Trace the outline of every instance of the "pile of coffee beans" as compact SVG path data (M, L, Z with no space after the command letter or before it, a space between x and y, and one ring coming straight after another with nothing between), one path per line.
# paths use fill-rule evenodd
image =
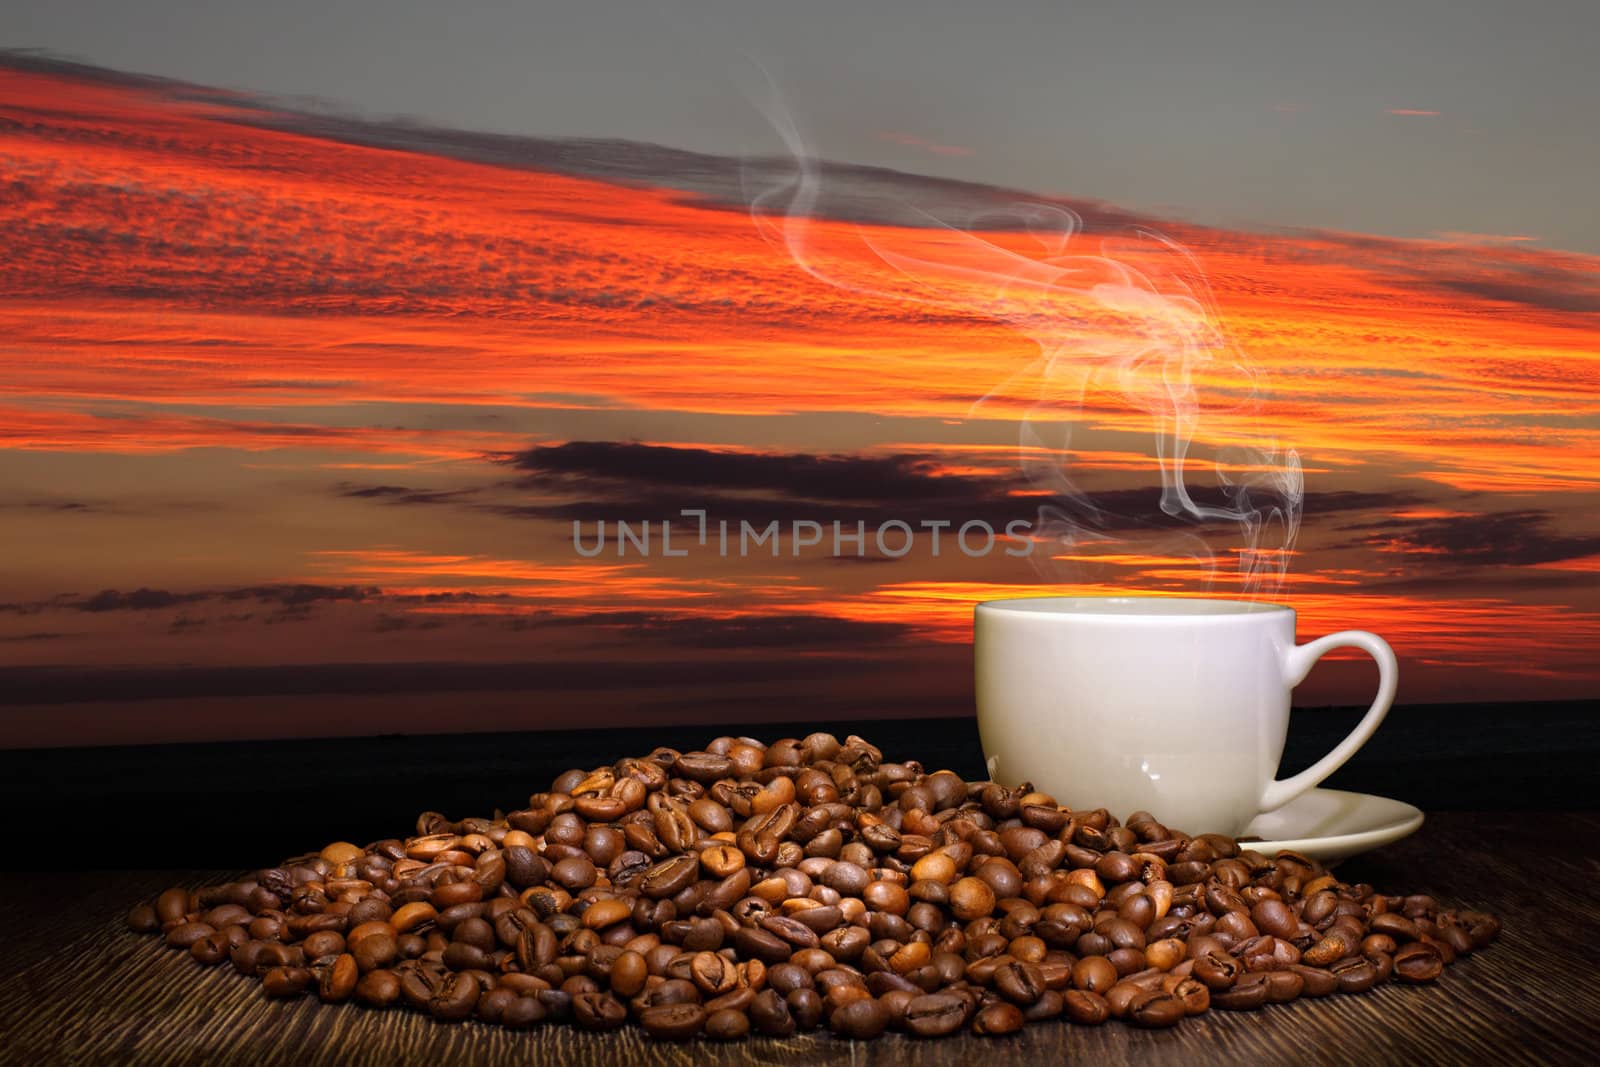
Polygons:
M1187 835L1138 812L1120 822L1105 810L1071 811L1026 784L1013 788L893 761L861 738L820 734L770 743L723 736L696 753L665 749L599 769L567 771L519 811L457 821L431 811L418 818L415 836L360 846L342 841L223 886L171 889L131 910L128 922L205 965L230 965L275 998L307 995L379 1009L408 1006L441 1021L472 1019L518 1029L563 1022L594 1031L635 1023L653 1038L737 1040L752 1032L780 1037L825 1026L839 1037L870 1039L892 1029L919 1037L1008 1034L1043 1020L1167 1027L1211 1009L1250 1010L1303 997L1366 992L1382 982L1431 983L1451 961L1492 941L1500 925L1490 914L1447 910L1429 895L1396 896L1341 882L1311 859L1288 852L1266 857L1218 834Z

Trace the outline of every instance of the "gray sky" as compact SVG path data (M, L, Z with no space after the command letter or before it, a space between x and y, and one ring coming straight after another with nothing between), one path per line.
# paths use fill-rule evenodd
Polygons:
M1600 37L1600 4L1589 0L1346 0L1340 3L1196 3L1185 0L916 0L782 3L718 0L442 4L417 0L182 0L12 0L0 9L0 45L39 48L100 65L222 86L315 97L366 115L409 115L455 126L527 134L623 137L718 153L768 152L779 144L741 89L753 80L750 56L771 70L814 148L826 156L1120 203L1217 224L1321 227L1408 236L1450 231L1537 237L1543 246L1600 252L1600 213L1592 208L1600 158L1595 119L1600 87L1590 50Z

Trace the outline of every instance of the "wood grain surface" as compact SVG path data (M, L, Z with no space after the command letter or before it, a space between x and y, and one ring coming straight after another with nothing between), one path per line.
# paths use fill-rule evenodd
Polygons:
M712 1064L941 1064L1082 1062L1094 1064L1591 1064L1600 1052L1600 814L1435 814L1416 836L1344 864L1340 877L1370 882L1383 891L1431 892L1447 902L1493 910L1505 923L1498 942L1448 968L1440 982L1422 987L1389 984L1363 996L1338 995L1245 1013L1210 1012L1168 1031L1144 1032L1116 1022L1092 1029L1060 1022L1030 1026L1012 1037L919 1041L896 1035L865 1044L818 1035L730 1044L657 1044L632 1027L599 1036L559 1026L517 1033L472 1022L442 1025L412 1012L322 1005L309 996L293 1002L271 1001L228 967L202 968L153 937L131 934L122 923L127 907L171 884L199 884L234 877L234 872L85 872L6 875L3 884L7 932L0 946L0 1061L38 1063L447 1064L600 1064L636 1067Z

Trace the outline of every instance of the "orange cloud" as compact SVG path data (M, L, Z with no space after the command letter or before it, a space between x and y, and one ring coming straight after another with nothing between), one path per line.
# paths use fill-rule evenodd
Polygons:
M1438 111L1413 108L1391 108L1386 110L1387 114L1398 116L1415 117L1436 117L1442 114Z
M680 188L555 171L536 159L492 160L317 134L245 99L165 93L158 87L0 67L0 141L13 191L1 204L0 447L43 470L64 457L76 471L111 471L113 456L321 476L473 464L484 480L504 475L481 459L572 436L566 416L599 413L618 434L717 449L765 448L774 429L827 441L835 422L878 420L882 434L861 449L921 453L945 476L1003 477L1023 459L1056 460L1100 484L1150 486L1159 472L1149 413L1130 406L1114 381L1086 375L1081 398L1044 373L1041 348L992 316L1000 297L980 255L948 233L875 221L816 220L815 249L855 290L826 285L765 244L742 207ZM1582 515L1600 468L1600 257L1531 247L1532 238L1444 232L1425 242L1326 232L1272 234L1162 223L1201 257L1233 338L1268 379L1273 396L1259 417L1327 486L1406 485L1424 499L1398 517L1422 520L1460 514L1463 494L1513 494ZM777 576L729 566L577 565L558 539L481 516L396 523L394 509L285 496L296 521L245 545L224 525L189 552L208 567L295 569L413 591L488 590L505 599L398 607L415 613L624 610L635 599L711 617L807 614L903 624L931 641L959 641L974 599L1030 588L997 567L946 561L918 580L808 560ZM1488 595L1343 594L1392 576L1382 551L1299 559L1287 594L1316 625L1374 620L1419 657L1568 672L1593 629L1582 587L1549 593L1561 619L1524 621L1503 641L1494 631L1518 606ZM1041 291L1004 294L1006 312L1033 325L1054 324L1059 366L1092 366L1105 345L1126 338L1129 321L1083 301ZM1247 475L1253 465L1210 456L1246 429L1235 404L1251 383L1222 366L1201 366L1192 383L1203 399L1195 446L1208 475ZM869 253L862 240L948 265L939 302ZM1124 551L1130 587L1193 591L1180 559ZM1008 443L1017 419L1040 404L1061 404L1059 448ZM985 233L1004 254L1047 259L1028 232ZM67 551L89 536L57 524L35 540ZM78 588L78 570L61 563L27 580ZM950 156L970 150L893 133L890 142ZM552 423L536 435L496 420L507 410ZM1547 565L1543 578L1593 573L1592 560ZM648 412L672 415L668 430L636 430L628 420ZM126 529L124 543L152 544L149 526Z

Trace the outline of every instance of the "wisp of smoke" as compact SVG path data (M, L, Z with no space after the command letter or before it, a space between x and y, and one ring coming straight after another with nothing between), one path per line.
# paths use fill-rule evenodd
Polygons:
M854 247L840 249L837 224L820 236L825 173L774 92L761 107L786 144L793 170L773 181L771 168L746 170L746 196L752 220L766 239L814 277L855 293L934 306L1007 323L1038 345L1039 358L975 403L1037 389L1037 399L1021 419L1019 450L1023 472L1042 500L1032 535L1050 550L1030 555L1047 578L1081 584L1133 559L1187 562L1182 577L1207 589L1224 574L1219 556L1234 555L1236 591L1247 596L1270 595L1282 587L1300 522L1304 483L1297 453L1258 431L1264 384L1226 335L1200 264L1180 243L1139 227L1123 239L1090 241L1076 212L1055 204L1019 203L954 226L911 203L894 206L913 226L859 226L845 232ZM1073 431L1130 411L1148 416L1162 485L1143 515L1107 506L1074 479L1070 461ZM1208 468L1215 481L1203 502L1191 490L1190 475ZM1211 449L1210 460L1190 456L1197 438Z

